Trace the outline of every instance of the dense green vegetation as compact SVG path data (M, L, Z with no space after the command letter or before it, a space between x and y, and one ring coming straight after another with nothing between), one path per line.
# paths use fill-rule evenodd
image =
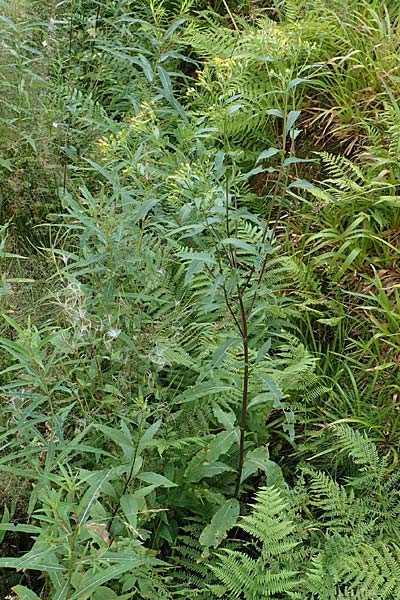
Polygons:
M9 599L36 600L196 599L399 600L400 436L400 193L400 34L397 3L377 0L111 0L0 0L0 309L0 391L0 597Z

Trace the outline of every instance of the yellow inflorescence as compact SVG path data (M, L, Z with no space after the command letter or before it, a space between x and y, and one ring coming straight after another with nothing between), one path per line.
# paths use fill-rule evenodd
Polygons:
M222 59L218 56L213 58L211 62L217 67L219 67L223 69L228 69L234 65L235 61L232 59Z
M168 200L176 202L179 201L179 196L187 190L191 190L192 193L197 187L202 178L202 172L200 168L194 164L186 162L180 164L179 168L176 169L175 172L168 176L167 179L172 194Z
M107 156L110 152L111 147L111 143L110 138L102 137L97 142L97 144L102 155Z
M131 132L133 131L137 132L144 129L149 123L153 123L155 119L154 107L156 106L156 102L150 102L144 101L140 106L140 110L137 114L129 116L125 118L123 127L115 134L111 134L102 137L97 140L97 145L101 154L105 157L107 157L118 150L118 148L126 146Z

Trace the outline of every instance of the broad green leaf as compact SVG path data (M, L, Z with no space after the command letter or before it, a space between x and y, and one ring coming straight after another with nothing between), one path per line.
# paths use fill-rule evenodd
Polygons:
M269 377L264 376L260 377L262 378L264 384L264 388L272 393L275 399L274 407L280 407L280 401L281 401L283 397L283 393L282 391L275 381Z
M310 80L305 78L297 77L290 81L287 88L289 90L303 83L309 83L310 81Z
M270 460L268 448L264 447L260 447L248 452L245 457L241 478L241 483L245 481L250 476L261 470L267 475L267 481L268 485L273 485L282 479L282 473L280 467L275 462Z
M327 192L319 187L315 185L314 185L309 188L308 188L311 194L319 200L321 200L325 202L335 202L335 198L332 196Z
M264 166L258 166L245 173L244 173L239 177L239 181L243 181L247 180L257 174L265 172L266 170Z
M185 260L196 260L204 263L210 265L212 265L216 263L215 259L211 254L207 253L195 252L194 250L193 252L187 251L185 252L181 251L183 252L178 252L177 255Z
M236 429L231 429L233 430L223 431L217 434L209 444L206 453L206 459L208 462L212 462L218 459L222 454L226 454L231 447L235 440L237 431Z
M135 528L137 527L137 514L139 509L139 505L138 498L133 494L126 494L121 497L120 502L121 507L126 518L131 526Z
M214 415L218 421L225 429L229 431L233 429L236 420L236 416L233 411L227 412L223 411L220 407L216 406L213 410Z
M287 135L294 125L301 113L301 111L293 110L292 110L288 113L285 125L285 136Z
M117 578L124 573L132 569L137 569L147 561L141 558L131 557L133 558L126 558L123 564L114 565L104 570L97 572L95 575L87 574L82 578L80 585L80 589L70 596L70 600L81 600L84 598L89 598L91 593L102 586L104 583Z
M114 591L107 587L102 586L96 590L92 596L92 600L121 600L124 598L132 598L132 594L131 593L126 595L121 596L120 594L117 595Z
M133 460L135 460L135 447L134 442L131 431L130 431L128 426L124 420L121 420L121 429L123 433L130 442L130 445L121 445L125 459L128 463L132 464ZM136 456L136 460L141 458Z
M221 150L220 150L216 153L215 158L215 168L218 178L220 178L225 174L226 170L226 168L224 164L225 157L225 153Z
M110 477L112 473L112 469L101 472L99 475L84 495L77 509L78 518L79 526L85 524L90 514L91 507L97 499L101 491L104 484Z
M240 343L240 338L236 337L234 338L230 338L222 343L213 354L212 361L212 367L215 368L219 366L223 361L226 353L230 348L234 347Z
M259 161L264 160L270 158L274 156L280 152L277 148L271 147L269 149L262 152L258 157L256 161L256 163L261 162Z
M139 473L138 478L146 483L159 487L176 487L177 484L171 481L162 475L152 472L144 472L140 474Z
M309 190L313 188L314 187L312 183L308 181L303 179L299 179L299 180L294 181L289 184L288 188L296 188Z
M268 401L271 405L271 409L273 407L275 395L268 391L269 392L262 392L258 394L257 394L252 398L248 404L248 409L250 409L261 404L267 403Z
M31 590L26 587L21 585L18 585L12 588L13 590L17 595L20 600L40 600L40 598Z
M55 571L63 572L65 569L58 562L53 559L53 548L47 544L41 543L36 543L30 551L21 557L15 558L0 558L0 568L10 568L18 570L26 569L37 570L46 572Z
M284 116L283 112L279 109L268 109L266 112L267 115L276 116L283 119L284 117Z
M190 263L186 273L184 282L185 286L189 285L191 282L194 276L195 275L201 271L204 267L205 263L204 261L196 260L192 260Z
M294 431L295 417L293 411L288 408L283 407L283 411L285 416L286 421L283 426L284 431L288 433L289 441L293 442L295 438L295 429Z
M210 381L206 381L196 385L192 388L181 394L174 401L179 404L188 402L207 396L217 394L221 394L224 392L231 391L232 386L227 384L217 383Z
M234 238L226 238L221 241L221 245L228 246L233 246L237 248L241 249L248 253L253 255L257 255L258 253L256 248L250 244L240 239Z
M289 131L289 135L290 139L294 140L298 139L297 138L303 130L301 129L293 128Z
M201 480L205 478L213 477L227 471L233 471L233 469L227 465L221 462L215 462L210 464L203 464L193 468L188 471L186 475L188 481L193 483Z
M140 447L148 446L154 444L153 438L160 428L162 423L162 419L158 419L158 420L151 424L146 430L143 434L140 441Z
M107 426L108 425L96 424L96 430L100 431L106 435L115 443L121 447L128 446L133 446L132 440L124 434L121 430Z
M183 17L181 17L171 25L167 31L164 36L164 40L168 40L173 34L181 25L187 21L187 18Z
M238 111L242 108L243 105L241 104L234 104L228 108L227 114L231 115Z
M303 163L313 163L318 162L318 159L305 159L293 157L290 157L284 160L284 166L288 166L292 164Z
M141 488L135 491L134 496L140 501L155 490L157 486L153 485L149 485Z
M147 58L141 54L138 55L138 56L133 59L134 58L130 59L137 64L142 67L144 73L148 81L150 82L153 80L154 76L153 70L151 65Z
M133 222L135 224L146 217L151 210L157 205L159 201L157 199L151 198L142 203L142 204L136 213L135 218Z
M211 523L204 528L199 539L201 545L207 548L212 547L217 548L219 545L227 535L227 533L236 523L240 513L240 505L237 499L231 499L226 501L224 505L219 508L212 518Z
M67 156L67 157L73 161L77 159L78 159L78 153L77 148L73 145L69 145L71 146L64 146L62 149Z
M255 364L257 364L261 361L262 361L265 356L269 351L271 347L272 340L270 337L261 347L258 352L256 357Z

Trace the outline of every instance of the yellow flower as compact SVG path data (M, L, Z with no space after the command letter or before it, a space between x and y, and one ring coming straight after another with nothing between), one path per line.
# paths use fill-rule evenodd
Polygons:
M110 141L103 137L97 140L97 144L102 154L106 156L109 153L110 149Z
M226 59L224 60L218 56L213 58L211 62L215 65L215 66L220 67L223 69L227 69L233 65L235 61L232 59Z

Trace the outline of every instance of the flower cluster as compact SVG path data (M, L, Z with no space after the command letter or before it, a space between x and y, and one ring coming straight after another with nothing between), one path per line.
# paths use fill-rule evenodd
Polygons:
M137 134L144 130L150 125L154 125L156 117L154 109L156 105L155 102L150 102L144 101L140 106L140 110L137 114L126 117L122 123L120 129L116 134L112 133L102 137L97 140L97 146L102 156L107 157L117 153L120 148L126 147L132 134Z
M225 60L217 56L211 60L211 63L216 67L218 67L222 69L229 69L236 64L234 60L230 58Z

